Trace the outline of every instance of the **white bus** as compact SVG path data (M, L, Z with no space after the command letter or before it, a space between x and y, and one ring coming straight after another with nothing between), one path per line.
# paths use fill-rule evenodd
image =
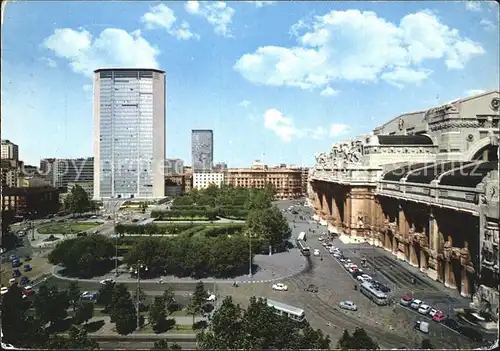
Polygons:
M297 246L298 248L304 256L310 256L310 249L307 245L303 240L297 240Z
M297 238L297 240L301 240L306 241L306 233L304 232L300 232Z
M388 297L388 295L377 289L369 282L365 281L361 283L360 288L360 292L366 296L371 300L378 305L386 305L390 303L390 301Z
M266 299L267 301L267 305L270 307L274 308L276 314L280 315L285 316L295 321L300 322L304 321L305 319L305 314L304 310L297 307L292 306L276 301L270 299Z

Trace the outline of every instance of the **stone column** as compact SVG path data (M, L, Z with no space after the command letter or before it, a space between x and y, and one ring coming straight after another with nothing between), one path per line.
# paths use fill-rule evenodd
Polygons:
M456 288L455 277L453 272L452 263L451 259L446 259L442 261L445 266L445 267L444 285L449 288L454 289Z
M438 252L439 248L439 243L438 228L436 219L432 213L429 216L429 227L428 231L429 235L429 247L434 254ZM428 266L427 274L431 279L440 281L439 276L441 275L440 271L440 260L436 258L432 258L432 264Z
M422 272L426 272L428 268L427 256L424 249L422 248L421 247L420 256L420 271Z
M405 239L409 238L408 237L408 228L406 216L403 210L402 206L399 206L398 223L398 227L400 235ZM398 258L405 261L408 261L408 246L409 245L404 242L403 243L404 251L401 251L398 247Z
M346 227L346 232L350 234L352 219L352 200L350 196L350 194L348 194L345 202L344 215L345 218L343 220Z
M418 267L418 260L416 251L415 247L415 243L412 241L410 241L409 248L410 252L409 253L410 265L415 266L413 267Z
M461 269L461 295L464 297L470 297L470 285L469 278L467 272L467 268L466 266L462 266Z
M336 224L337 228L338 227L342 225L342 219L340 215L340 210L337 201L338 198L340 200L338 201L343 201L343 199L340 199L340 194L337 193L335 197L332 200L332 205L334 212L334 216L333 214Z

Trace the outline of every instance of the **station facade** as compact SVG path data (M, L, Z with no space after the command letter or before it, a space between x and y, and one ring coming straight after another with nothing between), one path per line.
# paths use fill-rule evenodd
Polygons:
M498 91L490 91L482 94L457 100L428 110L404 114L375 129L371 134L347 141L334 144L328 152L316 154L316 165L309 173L309 197L315 207L316 219L328 225L329 231L337 233L344 242L366 242L383 248L399 259L419 269L431 278L451 289L457 289L463 297L471 297L475 306L488 310L498 319L498 311L499 179L498 168L500 95Z

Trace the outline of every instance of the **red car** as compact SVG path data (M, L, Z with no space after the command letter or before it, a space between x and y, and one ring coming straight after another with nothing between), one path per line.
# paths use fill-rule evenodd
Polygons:
M442 312L440 310L433 315L432 320L436 322L441 322L446 319L446 315Z
M33 295L34 293L34 291L32 287L30 286L26 286L24 289L23 294L27 296Z

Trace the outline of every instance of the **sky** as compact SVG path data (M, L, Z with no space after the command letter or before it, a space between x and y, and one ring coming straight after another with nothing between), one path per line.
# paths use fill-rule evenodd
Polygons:
M19 1L6 5L2 33L2 137L19 145L20 158L28 164L38 165L41 158L89 157L93 155L93 70L100 68L133 67L163 69L167 74L166 152L167 158L181 158L190 163L191 129L214 129L214 162L227 162L230 167L248 167L256 158L270 164L282 163L313 166L315 153L329 150L333 143L371 132L376 127L401 114L433 107L461 97L498 88L499 66L498 4L494 2L451 1L409 2L382 1L324 2L315 1L165 2L131 1L78 2L74 1Z

